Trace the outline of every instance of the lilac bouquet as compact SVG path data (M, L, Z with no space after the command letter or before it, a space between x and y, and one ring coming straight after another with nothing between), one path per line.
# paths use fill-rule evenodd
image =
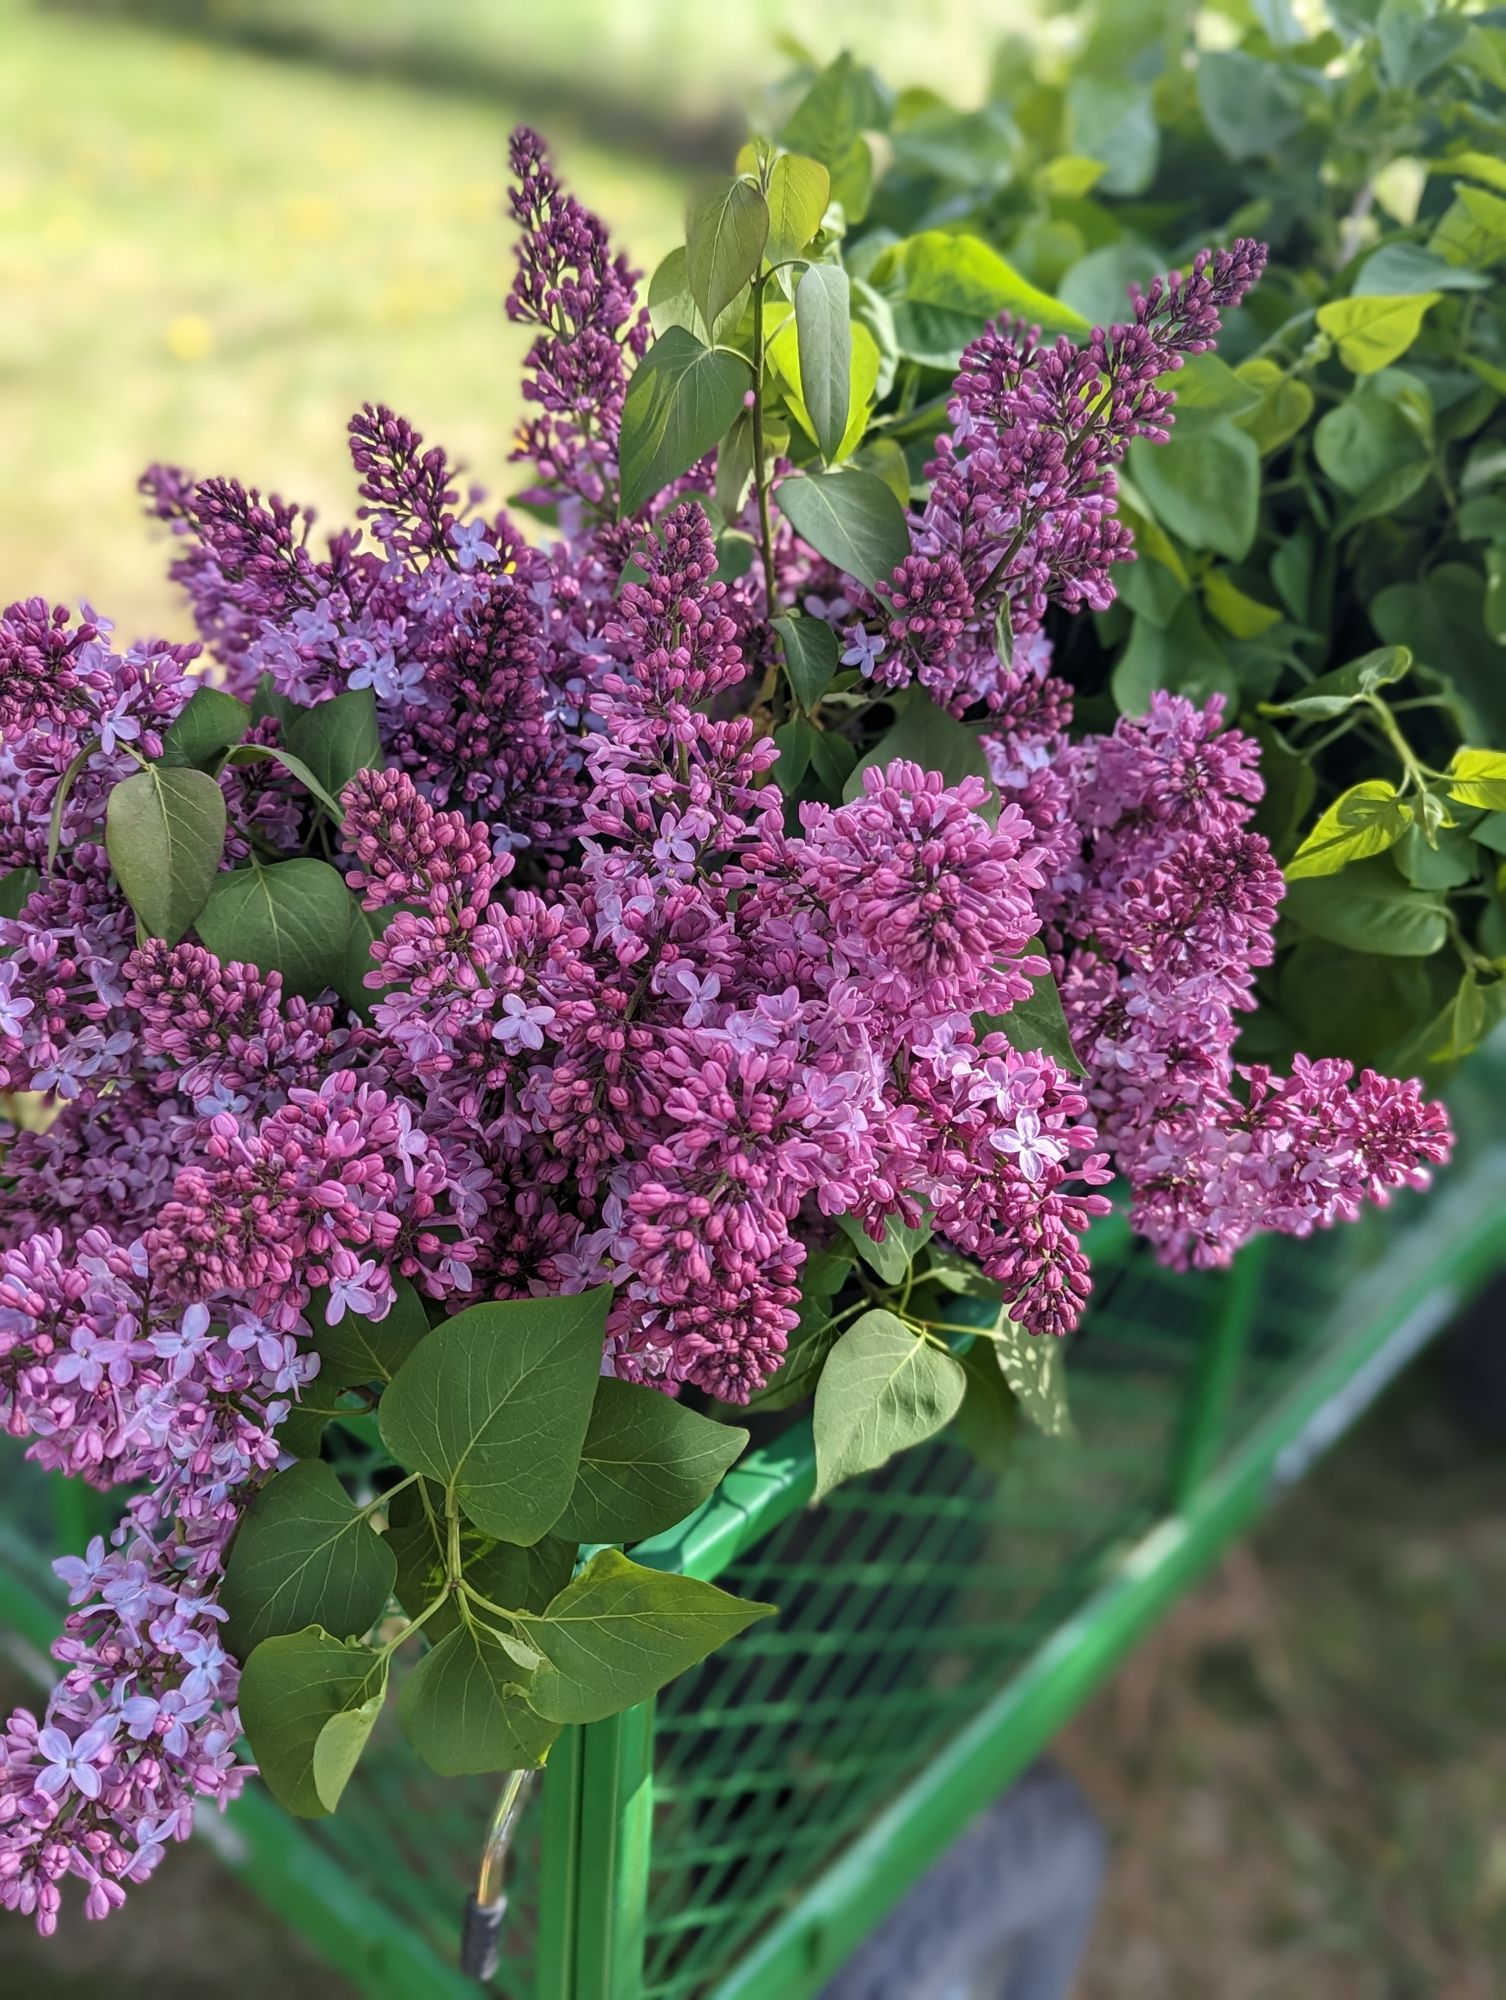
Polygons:
M1426 1179L1450 1147L1446 1114L1413 1084L1300 1059L1289 1077L1234 1060L1284 883L1251 814L1262 790L1255 744L1208 704L1162 694L1103 734L1076 731L1047 621L1108 604L1131 538L1115 511L1115 468L1132 439L1165 439L1175 374L1260 275L1262 248L1242 240L1137 295L1125 324L1090 330L1021 282L1021 307L1063 327L1051 343L1005 319L930 362L904 361L891 338L917 264L892 252L850 275L832 170L804 153L752 147L639 301L638 279L523 131L511 147L521 244L509 312L532 328L521 506L548 524L534 542L401 417L367 407L349 425L364 525L315 544L306 512L228 481L157 467L142 482L206 647L115 643L103 617L19 602L0 619L0 1090L37 1096L44 1114L6 1128L0 1259L0 1413L37 1463L128 1494L115 1535L58 1564L73 1603L45 1716L16 1711L0 1739L0 1901L53 1928L70 1873L101 1917L187 1832L195 1799L232 1800L253 1766L292 1811L332 1811L398 1668L400 1718L417 1752L447 1774L541 1764L557 1731L635 1702L767 1610L617 1553L701 1502L747 1440L724 1406L813 1400L821 1491L947 1423L966 1381L946 1300L962 1289L992 1301L974 1344L1000 1361L1075 1326L1092 1284L1082 1236L1115 1185L1164 1260L1216 1266L1260 1229L1303 1235ZM332 1422L371 1447L372 1497L358 1505L320 1450ZM906 455L930 368L943 368L928 448Z

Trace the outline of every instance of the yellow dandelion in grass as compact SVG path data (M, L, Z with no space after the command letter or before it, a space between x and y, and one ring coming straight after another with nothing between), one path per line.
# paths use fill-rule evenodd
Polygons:
M213 330L207 319L198 314L189 313L175 316L168 324L165 331L165 342L171 356L180 362L193 363L206 359L214 350L215 342Z
M320 196L298 195L291 198L283 205L288 226L293 236L306 241L321 241L330 239L336 234L339 221L339 212L335 204Z

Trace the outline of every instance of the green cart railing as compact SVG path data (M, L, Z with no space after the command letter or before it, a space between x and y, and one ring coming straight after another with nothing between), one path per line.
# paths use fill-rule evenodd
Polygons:
M1018 1774L1151 1624L1506 1260L1506 1150L1476 1141L1432 1193L1312 1242L1254 1244L1226 1275L1184 1276L1163 1272L1111 1217L1096 1232L1097 1297L1068 1357L1076 1440L1059 1443L1022 1429L1007 1473L993 1476L946 1438L838 1491L815 1510L809 1423L800 1422L747 1457L700 1512L633 1554L775 1603L781 1610L640 1709L563 1735L521 1821L496 1990L514 2000L796 2000L812 1996L968 1821ZM332 1821L292 1823L257 1789L202 1830L232 1868L371 2000L451 2000L478 1990L455 1969L460 1909L474 1878L498 1787L433 1780L384 1729ZM86 1523L52 1515L56 1486L11 1455L0 1469L0 1619L18 1656L44 1680L59 1603L46 1558Z

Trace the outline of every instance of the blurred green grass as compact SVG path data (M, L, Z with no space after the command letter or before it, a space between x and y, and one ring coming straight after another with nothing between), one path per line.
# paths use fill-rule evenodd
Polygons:
M184 619L137 509L135 478L156 457L231 474L316 504L325 520L347 518L352 503L343 422L364 398L387 400L459 454L489 486L510 485L506 454L520 408L516 377L524 343L502 314L511 230L502 212L505 137L523 103L473 103L146 32L118 22L40 15L0 1L0 601L32 593L93 602L128 632L183 630ZM608 154L563 114L549 121L562 166L641 262L654 260L676 239L682 196L678 177L665 168Z
M651 154L655 133L696 129L784 66L777 34L800 26L827 57L850 39L903 82L924 80L977 100L999 32L1025 10L1024 0L835 0L818 14L792 0L739 0L705 11L657 0L561 0L530 10L458 0L178 0L145 27L124 8L53 9L0 0L0 602L31 593L94 604L126 633L185 634L185 617L137 509L135 478L155 458L228 474L315 505L326 523L346 520L353 504L342 427L365 398L392 403L503 494L516 482L505 458L521 407L516 378L525 342L502 316L512 230L502 212L506 132L522 117L542 125L575 189L603 214L635 261L648 269L677 238L689 171ZM251 32L275 45L295 29L317 61L297 62L247 48ZM601 106L634 97L652 119L614 122ZM438 65L451 87L435 91L400 79ZM474 57L475 89L463 87L466 57ZM631 127L636 149L612 146Z

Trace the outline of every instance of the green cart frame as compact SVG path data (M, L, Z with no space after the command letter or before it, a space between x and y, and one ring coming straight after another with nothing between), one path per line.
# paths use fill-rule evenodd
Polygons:
M699 1512L633 1555L776 1603L782 1610L639 1709L562 1735L521 1823L496 1991L529 2000L807 2000L967 1824L1021 1772L1137 1639L1506 1261L1506 1150L1477 1143L1424 1203L1409 1201L1315 1242L1253 1244L1227 1274L1167 1274L1109 1217L1093 1234L1097 1299L1073 1345L1068 1372L1077 1438L1058 1442L1021 1429L1007 1473L989 1475L947 1437L809 1506L815 1474L808 1420L750 1454ZM239 1876L371 2000L456 2000L479 1989L455 1969L462 1903L474 1879L497 1789L489 1780L446 1785L424 1773L394 1732L378 1735L335 1820L293 1823L258 1788L201 1829ZM71 1494L11 1456L0 1469L0 1618L16 1655L44 1681L60 1606L46 1558L86 1530Z

